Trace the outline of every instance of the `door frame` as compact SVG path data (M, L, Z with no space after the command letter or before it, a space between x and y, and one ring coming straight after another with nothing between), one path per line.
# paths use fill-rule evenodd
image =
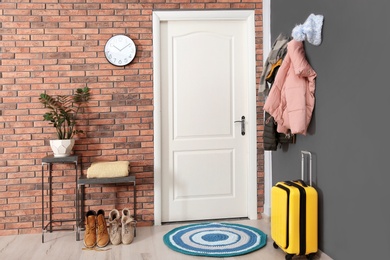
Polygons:
M272 177L272 151L264 151L264 210L263 214L269 217L271 216L271 199ZM271 0L263 0L263 10L262 14L263 18L263 61L266 59L268 54L271 50Z
M248 88L248 122L252 123L248 126L249 150L247 187L248 219L257 219L257 144L256 99L256 67L255 34L255 14L254 10L220 10L216 11L153 11L153 70L154 120L154 225L161 225L162 213L162 203L161 199L162 193L162 156L161 152L162 146L162 124L161 79L160 57L161 55L160 44L160 24L165 21L192 20L239 20L246 21L248 30L248 49L247 47L249 61L248 68L253 68L248 70L248 75L249 81Z

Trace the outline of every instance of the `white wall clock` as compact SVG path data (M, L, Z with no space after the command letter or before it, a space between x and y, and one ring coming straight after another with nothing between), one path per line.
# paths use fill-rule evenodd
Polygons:
M131 38L125 35L115 35L108 40L105 46L105 56L108 61L112 64L116 66L124 66L130 63L134 58L136 54L136 47L134 43Z

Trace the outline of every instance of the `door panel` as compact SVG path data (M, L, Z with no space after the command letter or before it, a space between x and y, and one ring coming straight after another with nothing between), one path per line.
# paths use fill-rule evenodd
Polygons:
M200 151L182 151L174 153L174 183L173 190L174 200L198 199L199 198L203 199L221 197L230 197L234 195L233 189L232 163L233 155L232 150L216 150ZM221 184L223 185L214 185L220 182L221 178L225 180Z
M232 103L232 80L230 75L232 75L230 64L232 59L232 38L207 32L195 32L195 33L178 36L173 38L173 56L175 59L173 63L174 79L173 85L174 89L174 108L175 117L174 122L179 124L175 124L175 132L181 137L183 133L187 136L199 137L228 135L232 135L232 127L231 120L232 116L230 108Z
M161 24L161 52L163 58L161 62L162 130L162 222L242 217L248 216L247 203L248 155L248 135L241 135L241 124L233 122L248 114L248 73L246 73L248 59L246 49L246 23L242 21L168 21Z

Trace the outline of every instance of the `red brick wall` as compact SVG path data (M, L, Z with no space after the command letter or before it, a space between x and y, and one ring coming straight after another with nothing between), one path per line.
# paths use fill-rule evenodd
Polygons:
M152 10L181 9L201 10L206 9L256 9L256 39L257 83L262 69L262 2L258 0L154 0L150 1L122 0L34 0L25 1L2 0L0 4L0 197L0 235L20 234L41 232L41 159L51 153L48 140L54 137L54 128L41 119L45 110L38 100L39 94L45 91L50 94L69 94L77 88L87 86L92 90L93 98L78 124L87 133L76 140L75 153L83 155L84 174L89 164L96 161L127 160L131 162L131 172L137 175L137 215L140 225L152 225L154 217L153 190L153 107ZM55 165L53 172L53 210L55 219L75 217L75 172L72 165ZM108 211L114 208L121 209L131 205L132 189L125 186L92 186L87 189L86 210L103 208ZM103 51L105 42L114 34L130 35L137 45L137 56L131 64L123 68L110 65L105 59ZM263 189L262 110L263 100L258 100L258 213L263 212Z

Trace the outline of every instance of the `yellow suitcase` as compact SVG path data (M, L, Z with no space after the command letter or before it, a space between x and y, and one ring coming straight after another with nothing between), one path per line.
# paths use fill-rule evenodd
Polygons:
M271 236L274 241L274 248L280 248L287 253L286 259L291 259L295 255L306 255L308 259L313 259L318 249L318 193L312 185L312 156L310 152L301 151L302 163L302 180L278 182L271 190ZM303 181L304 177L304 163L307 156L310 160L309 166L310 186Z

